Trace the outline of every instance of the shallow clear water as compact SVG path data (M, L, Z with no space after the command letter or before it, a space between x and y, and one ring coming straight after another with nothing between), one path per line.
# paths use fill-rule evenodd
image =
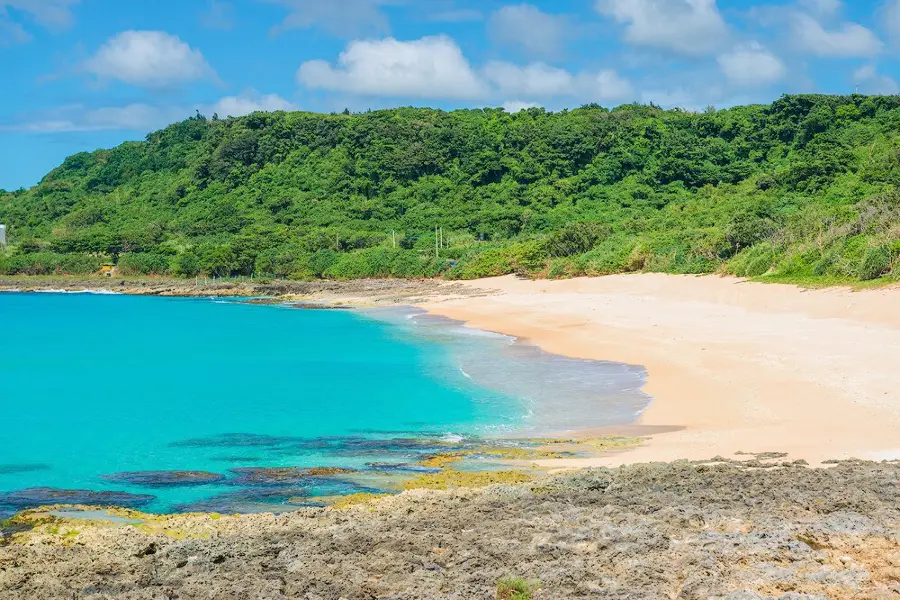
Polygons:
M479 332L407 309L360 311L305 310L232 301L77 294L0 294L0 514L50 502L129 505L152 511L193 510L251 511L271 506L302 506L309 497L380 489L385 482L367 474L369 470L408 469L442 437L465 445L467 437L545 432L630 421L648 402L639 390L644 374L641 368L552 356L503 336ZM330 477L261 474L240 469L260 467L326 467L360 468L360 474ZM150 476L116 475L128 471L204 471L202 478L162 473ZM61 494L36 487L90 491L107 495Z

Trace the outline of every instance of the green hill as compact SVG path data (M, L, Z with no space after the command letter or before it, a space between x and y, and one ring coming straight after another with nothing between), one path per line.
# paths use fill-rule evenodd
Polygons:
M123 273L235 276L254 273L301 278L348 278L372 276L467 278L516 272L555 277L643 270L685 273L725 271L740 275L871 279L900 276L900 144L900 97L788 95L773 103L697 113L631 104L610 110L594 105L553 114L536 108L510 115L499 109L445 111L403 108L358 114L262 113L227 120L197 116L116 148L71 156L32 189L0 193L0 223L8 223L12 244L0 255L0 274L88 273L115 262Z

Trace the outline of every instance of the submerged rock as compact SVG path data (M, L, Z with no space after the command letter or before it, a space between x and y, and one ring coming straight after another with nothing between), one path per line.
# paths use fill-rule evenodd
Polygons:
M172 442L169 446L178 447L211 448L269 447L274 447L286 444L301 442L303 438L284 437L247 433L229 433L202 438L195 438Z
M63 489L44 487L37 487L18 490L13 492L0 494L0 508L24 509L47 505L64 504L72 504L96 506L111 506L129 508L134 508L146 506L155 500L156 496L145 494L134 494L122 491L102 491Z
M224 481L226 477L222 474L200 471L143 471L141 472L125 472L102 476L104 480L129 484L144 487L155 487L159 488L207 485Z
M210 460L217 462L238 463L257 463L263 462L263 458L261 457L233 455L220 456L210 457Z
M0 475L4 475L17 474L40 471L48 470L52 467L46 464L0 464Z
M249 487L282 486L286 484L310 484L314 482L314 478L320 478L335 475L355 473L355 470L335 467L304 468L298 467L248 467L246 468L234 468L228 470L236 476L228 481L229 484Z
M324 506L324 502L310 498L310 489L286 487L283 488L244 489L227 492L189 503L178 505L174 507L177 512L199 512L229 514L275 513L290 511L305 507L311 507Z
M399 473L412 473L416 474L429 473L438 473L442 470L439 468L426 466L416 463L398 463L376 462L370 462L365 465L376 472Z

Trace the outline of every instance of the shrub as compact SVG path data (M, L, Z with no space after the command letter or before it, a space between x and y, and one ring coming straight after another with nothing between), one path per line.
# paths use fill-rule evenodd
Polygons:
M191 251L185 251L175 256L172 260L172 265L171 270L173 274L184 277L194 277L200 273L200 260L198 256Z
M124 275L147 275L151 274L162 275L169 274L171 270L168 257L162 254L150 253L129 253L120 255L119 260L117 265L120 273Z
M321 277L338 261L338 257L337 253L329 249L321 249L313 254L309 261L309 270L315 277Z
M726 271L734 275L741 277L756 277L765 274L773 265L777 257L777 253L774 247L768 243L760 243L750 248L746 249L733 258L726 266Z
M9 255L4 259L0 261L0 268L5 274L12 275L60 275L64 274L71 275L83 275L97 272L100 268L102 260L97 256L85 254L58 254L50 252L37 252L39 253Z
M883 247L874 247L867 250L862 260L858 270L858 275L859 279L864 281L876 279L884 275L890 271L891 267L891 257L889 251Z
M751 246L772 234L774 230L774 223L768 218L749 212L740 212L732 217L725 231L725 238L734 253Z
M547 251L551 257L555 258L572 256L585 253L591 250L603 239L607 238L611 233L609 227L598 223L591 223L578 222L567 224L561 229L550 234L547 239Z

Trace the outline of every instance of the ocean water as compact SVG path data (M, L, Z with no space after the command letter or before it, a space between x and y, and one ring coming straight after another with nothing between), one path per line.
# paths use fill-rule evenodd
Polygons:
M317 504L316 497L388 489L392 483L374 472L415 473L420 458L450 446L467 447L482 439L508 438L630 422L649 401L640 391L645 374L640 367L552 356L508 337L475 330L410 309L312 310L217 299L176 299L109 295L0 293L0 516L41 504L68 503L130 506L156 512L199 510L230 512L285 509ZM297 470L327 467L354 469L352 474Z

